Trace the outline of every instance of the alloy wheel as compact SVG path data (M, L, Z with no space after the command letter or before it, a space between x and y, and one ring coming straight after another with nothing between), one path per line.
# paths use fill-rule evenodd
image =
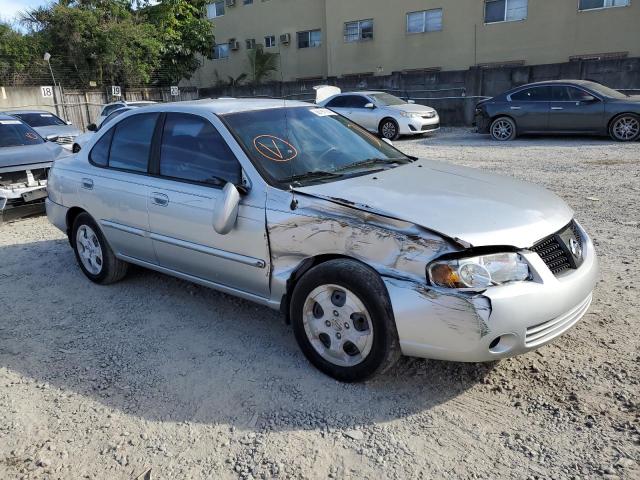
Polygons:
M372 348L374 335L373 326L370 315L360 298L349 290L343 287L331 284L316 287L306 298L303 309L303 324L306 335L312 346L323 359L335 365L349 367L359 364L366 359Z
M76 247L81 261L86 270L93 275L98 275L102 271L103 265L103 252L98 237L92 228L86 225L82 225L77 229L76 238Z
M395 138L397 134L397 130L396 126L394 122L388 121L383 124L381 131L382 129L382 135L386 138L391 140L395 139Z
M512 137L513 131L513 125L507 120L497 120L492 126L492 135L495 139L502 140L506 140Z
M613 128L613 132L616 139L623 141L628 141L637 138L640 132L640 122L637 118L630 116L623 116L615 121Z

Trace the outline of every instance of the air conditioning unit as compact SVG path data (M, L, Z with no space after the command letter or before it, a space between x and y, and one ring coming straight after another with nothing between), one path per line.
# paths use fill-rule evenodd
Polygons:
M287 45L289 45L291 40L291 36L289 33L285 33L280 35L279 40L280 44Z
M230 39L228 43L229 45L230 50L235 51L239 50L240 48L240 42L234 39Z
M227 7L231 7L235 6L235 0L226 0L226 2L225 3Z

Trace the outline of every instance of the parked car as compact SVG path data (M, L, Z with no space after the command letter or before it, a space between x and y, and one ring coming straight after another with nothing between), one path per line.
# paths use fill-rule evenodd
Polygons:
M301 102L251 99L190 102L158 105L126 112L98 132L78 154L56 161L50 174L47 214L51 222L67 234L81 269L90 280L103 285L121 280L132 263L222 291L284 312L305 355L320 370L342 381L362 380L391 366L401 354L456 361L489 361L524 353L550 342L573 326L588 309L597 275L595 247L569 207L557 196L541 187L481 171L407 156L333 111Z
M104 120L114 111L128 106L133 108L147 106L156 104L158 102L150 101L124 101L124 100L107 104L102 107L100 114L98 119L94 125L98 128Z
M339 88L328 86L316 87L316 103L320 106L330 109L346 117L366 129L390 140L395 140L401 135L418 135L436 132L440 127L440 119L436 110L430 107L415 104L412 100L406 101L385 92L367 91L342 93Z
M64 150L55 143L45 141L36 131L20 119L10 115L0 114L0 223L17 218L43 212L44 208L44 199L47 195L46 189L48 172L53 162Z
M100 127L95 124L89 124L87 127L87 132L84 133L75 138L74 143L72 147L72 152L77 153L88 140L92 138L95 133L99 131L102 127L121 114L137 107L130 106L124 107L114 110L101 122Z
M513 140L520 134L573 134L608 135L613 139L619 141L634 141L640 139L640 96L629 96L600 84L591 81L575 80L559 80L528 84L515 88L493 98L481 101L476 107L475 120L479 133L490 133L493 139L501 141Z
M64 120L50 112L42 110L15 110L4 113L17 117L26 123L39 133L44 138L55 142L70 151L75 138L82 133L80 129L72 125L72 123Z

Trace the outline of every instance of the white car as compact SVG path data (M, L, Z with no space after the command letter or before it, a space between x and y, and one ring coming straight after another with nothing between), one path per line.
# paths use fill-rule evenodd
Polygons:
M342 93L339 88L328 86L316 87L316 104L328 108L344 116L370 131L390 140L395 140L401 135L418 135L437 131L440 127L440 119L436 110L428 106L418 105L411 100L405 101L388 93L376 91L366 91Z
M155 104L158 102L150 101L118 101L103 106L99 117L95 124L98 128L104 120L114 111L120 109L124 107L141 107Z

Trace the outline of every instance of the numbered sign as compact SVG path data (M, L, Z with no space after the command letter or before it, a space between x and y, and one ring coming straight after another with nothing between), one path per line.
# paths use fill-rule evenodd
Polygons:
M171 86L170 88L170 92L171 96L179 96L180 94L179 87L177 86Z
M121 95L121 87L119 86L112 86L112 96L116 97L120 97Z
M53 93L53 87L51 86L41 86L41 93L43 98L53 98L54 94Z

